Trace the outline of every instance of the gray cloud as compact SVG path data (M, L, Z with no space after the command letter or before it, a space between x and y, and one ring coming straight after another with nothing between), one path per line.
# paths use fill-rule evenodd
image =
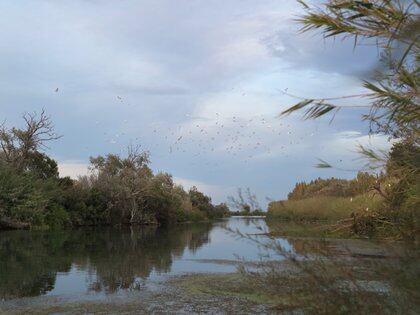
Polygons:
M320 32L314 32L300 33L299 26L296 22L292 22L288 27L283 28L265 39L264 42L272 54L284 61L292 68L309 69L316 69L324 72L337 73L353 76L363 79L371 77L378 65L379 52L373 42L367 40L359 42L360 46L354 47L354 43L351 39L339 38L331 39L333 38L323 39Z

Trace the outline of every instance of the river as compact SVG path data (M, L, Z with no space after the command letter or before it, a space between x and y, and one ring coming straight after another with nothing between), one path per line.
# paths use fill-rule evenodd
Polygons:
M156 292L166 285L167 280L177 276L194 273L234 273L238 262L244 259L248 261L257 261L264 258L268 251L260 249L255 243L238 235L237 230L244 234L257 235L269 230L263 218L245 218L233 217L212 223L187 224L169 227L96 228L87 228L76 230L54 231L9 231L0 233L0 310L7 312L14 310L33 310L41 306L68 303L96 302L129 299L149 296L152 301L157 299L150 297L150 292ZM292 241L282 237L278 240L286 251L308 251L297 239ZM282 257L273 255L269 259L282 259ZM261 241L265 238L262 234Z

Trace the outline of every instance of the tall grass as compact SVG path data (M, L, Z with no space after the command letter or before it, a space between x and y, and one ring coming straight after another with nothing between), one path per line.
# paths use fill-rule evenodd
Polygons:
M362 211L369 212L374 212L379 210L383 202L383 198L376 194L372 193L366 193L368 194L359 195L355 197L340 197L322 196L309 198L298 200L291 200L271 202L268 209L267 217L270 218L293 221L336 221L349 218L353 213Z

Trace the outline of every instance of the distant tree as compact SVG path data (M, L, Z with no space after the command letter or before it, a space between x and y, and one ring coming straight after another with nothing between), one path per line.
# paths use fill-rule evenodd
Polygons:
M226 203L220 203L214 207L214 212L216 213L217 217L221 217L219 218L225 217L229 215L230 210Z
M145 199L145 206L147 211L153 214L158 222L162 224L167 224L176 222L178 213L182 206L183 197L176 189L171 175L167 173L159 173L150 180L147 193Z
M246 188L243 192L242 188L238 188L237 192L237 196L228 196L228 201L230 205L233 209L235 209L245 215L248 215L254 212L260 212L261 208L258 202L257 197L254 193L251 192L250 188Z
M99 191L107 197L107 210L110 220L116 223L141 223L147 220L144 205L145 197L149 188L149 182L152 178L153 174L148 166L149 160L149 154L146 152L140 152L136 147L129 147L127 156L123 157L113 154L109 154L105 157L99 156L91 159L91 169L93 173L90 178L90 185Z
M26 166L26 170L32 173L36 176L42 179L53 178L59 178L58 166L56 161L52 159L44 153L36 152L32 152L34 153L29 154L27 159Z
M44 154L39 151L45 149L46 145L49 141L56 140L60 138L54 131L54 127L49 116L48 117L43 110L38 116L36 113L27 113L22 116L26 126L22 129L13 127L8 129L4 123L0 126L0 143L1 151L0 158L11 165L20 172L30 171L34 171L42 177L58 177L58 172L56 163Z
M215 218L214 206L211 202L211 197L207 196L198 190L197 187L193 186L189 191L189 196L193 207L194 207L203 212L207 215L208 218Z

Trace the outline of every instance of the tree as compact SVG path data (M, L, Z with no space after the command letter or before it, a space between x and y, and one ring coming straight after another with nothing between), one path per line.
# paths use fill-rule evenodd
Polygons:
M189 195L192 205L192 206L205 213L208 218L215 218L214 207L211 202L211 198L202 193L203 192L198 191L197 187L193 186L189 191Z
M149 184L148 190L145 203L147 211L153 214L157 221L158 222L163 224L174 223L177 219L178 211L181 210L182 202L182 197L175 189L172 177L169 173L159 173L153 177Z
M146 221L144 204L144 200L149 188L149 182L152 178L153 174L148 166L149 160L149 154L146 152L140 152L138 148L129 147L127 156L125 158L111 153L104 157L100 156L90 159L91 163L91 169L93 173L90 178L91 186L99 190L103 195L107 196L107 210L110 221L121 223L142 223Z
M20 172L30 171L35 170L41 177L58 176L56 163L39 151L46 148L46 143L61 138L54 131L54 127L49 116L47 116L44 110L38 115L35 113L27 113L22 116L26 126L22 129L13 127L9 129L3 123L0 127L0 144L1 150L0 158L10 164Z
M226 203L220 203L214 207L214 212L216 213L217 217L221 218L225 217L229 215L230 210Z
M43 110L39 116L35 113L22 115L26 126L22 129L16 128L7 128L4 124L0 126L0 219L0 228L9 228L28 227L33 225L44 226L62 226L69 223L68 215L62 205L63 191L66 180L60 181L56 162L45 154L39 151L46 148L46 143L59 138L55 133L50 119Z
M416 215L418 221L420 218L420 163L420 147L416 145L411 141L406 140L395 144L390 151L389 158L386 164L386 169L391 179L388 185L384 187L383 195L385 196L392 209L401 209L404 211L411 209Z

